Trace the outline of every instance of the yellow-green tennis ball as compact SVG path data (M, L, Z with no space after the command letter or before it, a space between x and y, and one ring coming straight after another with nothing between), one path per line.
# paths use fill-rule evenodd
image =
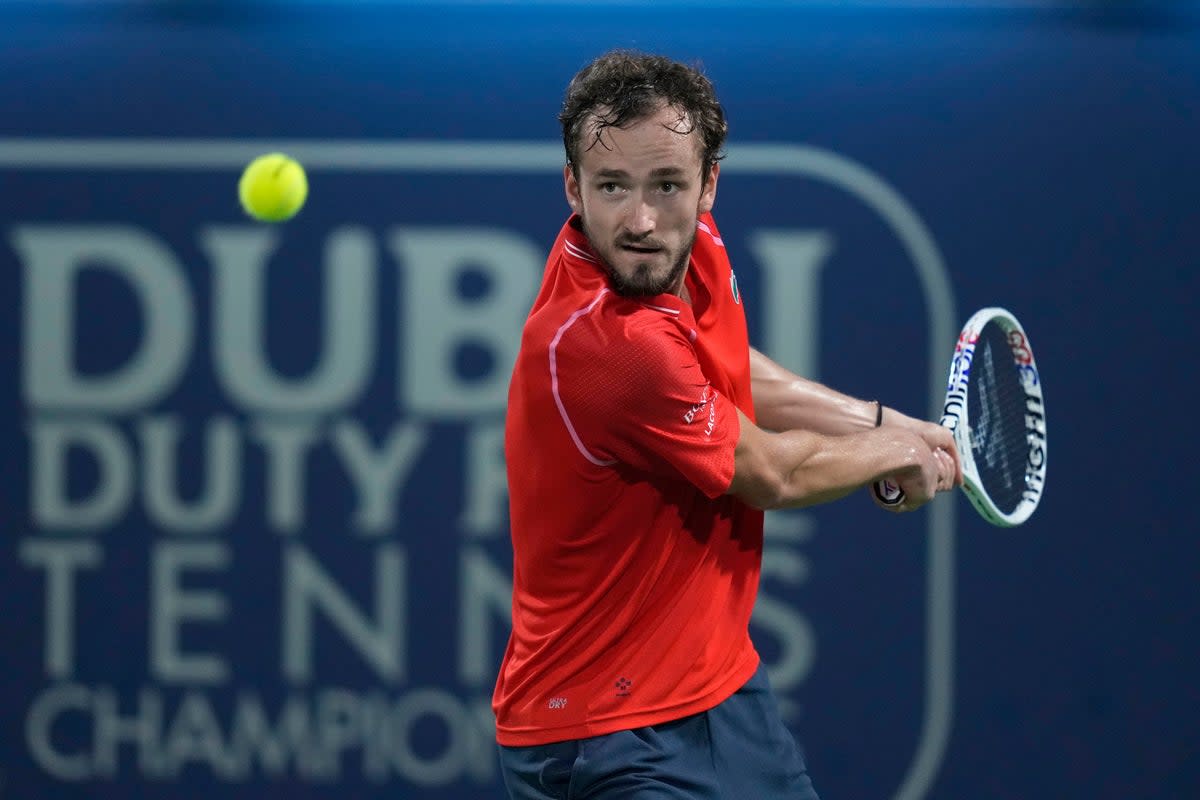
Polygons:
M238 184L239 199L246 213L260 221L277 222L289 219L299 211L305 202L308 191L307 177L303 168L298 162L282 153L269 153L255 158L244 170Z

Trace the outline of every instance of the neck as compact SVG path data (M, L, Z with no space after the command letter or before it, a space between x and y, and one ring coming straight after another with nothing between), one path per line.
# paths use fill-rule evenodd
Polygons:
M682 300L689 305L692 305L692 300L686 284L686 279L681 279L679 287L675 293Z

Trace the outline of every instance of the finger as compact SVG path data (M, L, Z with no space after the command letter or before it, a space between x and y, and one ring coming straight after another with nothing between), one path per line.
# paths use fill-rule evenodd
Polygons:
M961 466L958 461L957 456L957 451L953 449L945 451L948 468L948 489L953 489L961 483Z
M928 430L930 434L929 439L932 445L939 448L950 450L954 449L954 439L952 431L940 425L934 424L930 424Z
M956 476L956 467L952 455L943 449L936 449L934 454L938 467L938 476L937 487L939 491L945 491L954 488Z

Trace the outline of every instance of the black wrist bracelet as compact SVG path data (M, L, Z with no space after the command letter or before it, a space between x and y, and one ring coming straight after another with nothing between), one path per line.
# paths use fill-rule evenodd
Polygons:
M876 428L880 427L882 423L883 413L883 407L881 401L876 400L877 410L875 421L875 426Z

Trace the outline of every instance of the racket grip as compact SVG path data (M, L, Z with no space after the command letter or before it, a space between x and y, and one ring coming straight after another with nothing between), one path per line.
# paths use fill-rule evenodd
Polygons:
M905 500L905 495L902 489L897 485L885 479L873 484L872 488L877 499L885 506L893 506L898 505Z

